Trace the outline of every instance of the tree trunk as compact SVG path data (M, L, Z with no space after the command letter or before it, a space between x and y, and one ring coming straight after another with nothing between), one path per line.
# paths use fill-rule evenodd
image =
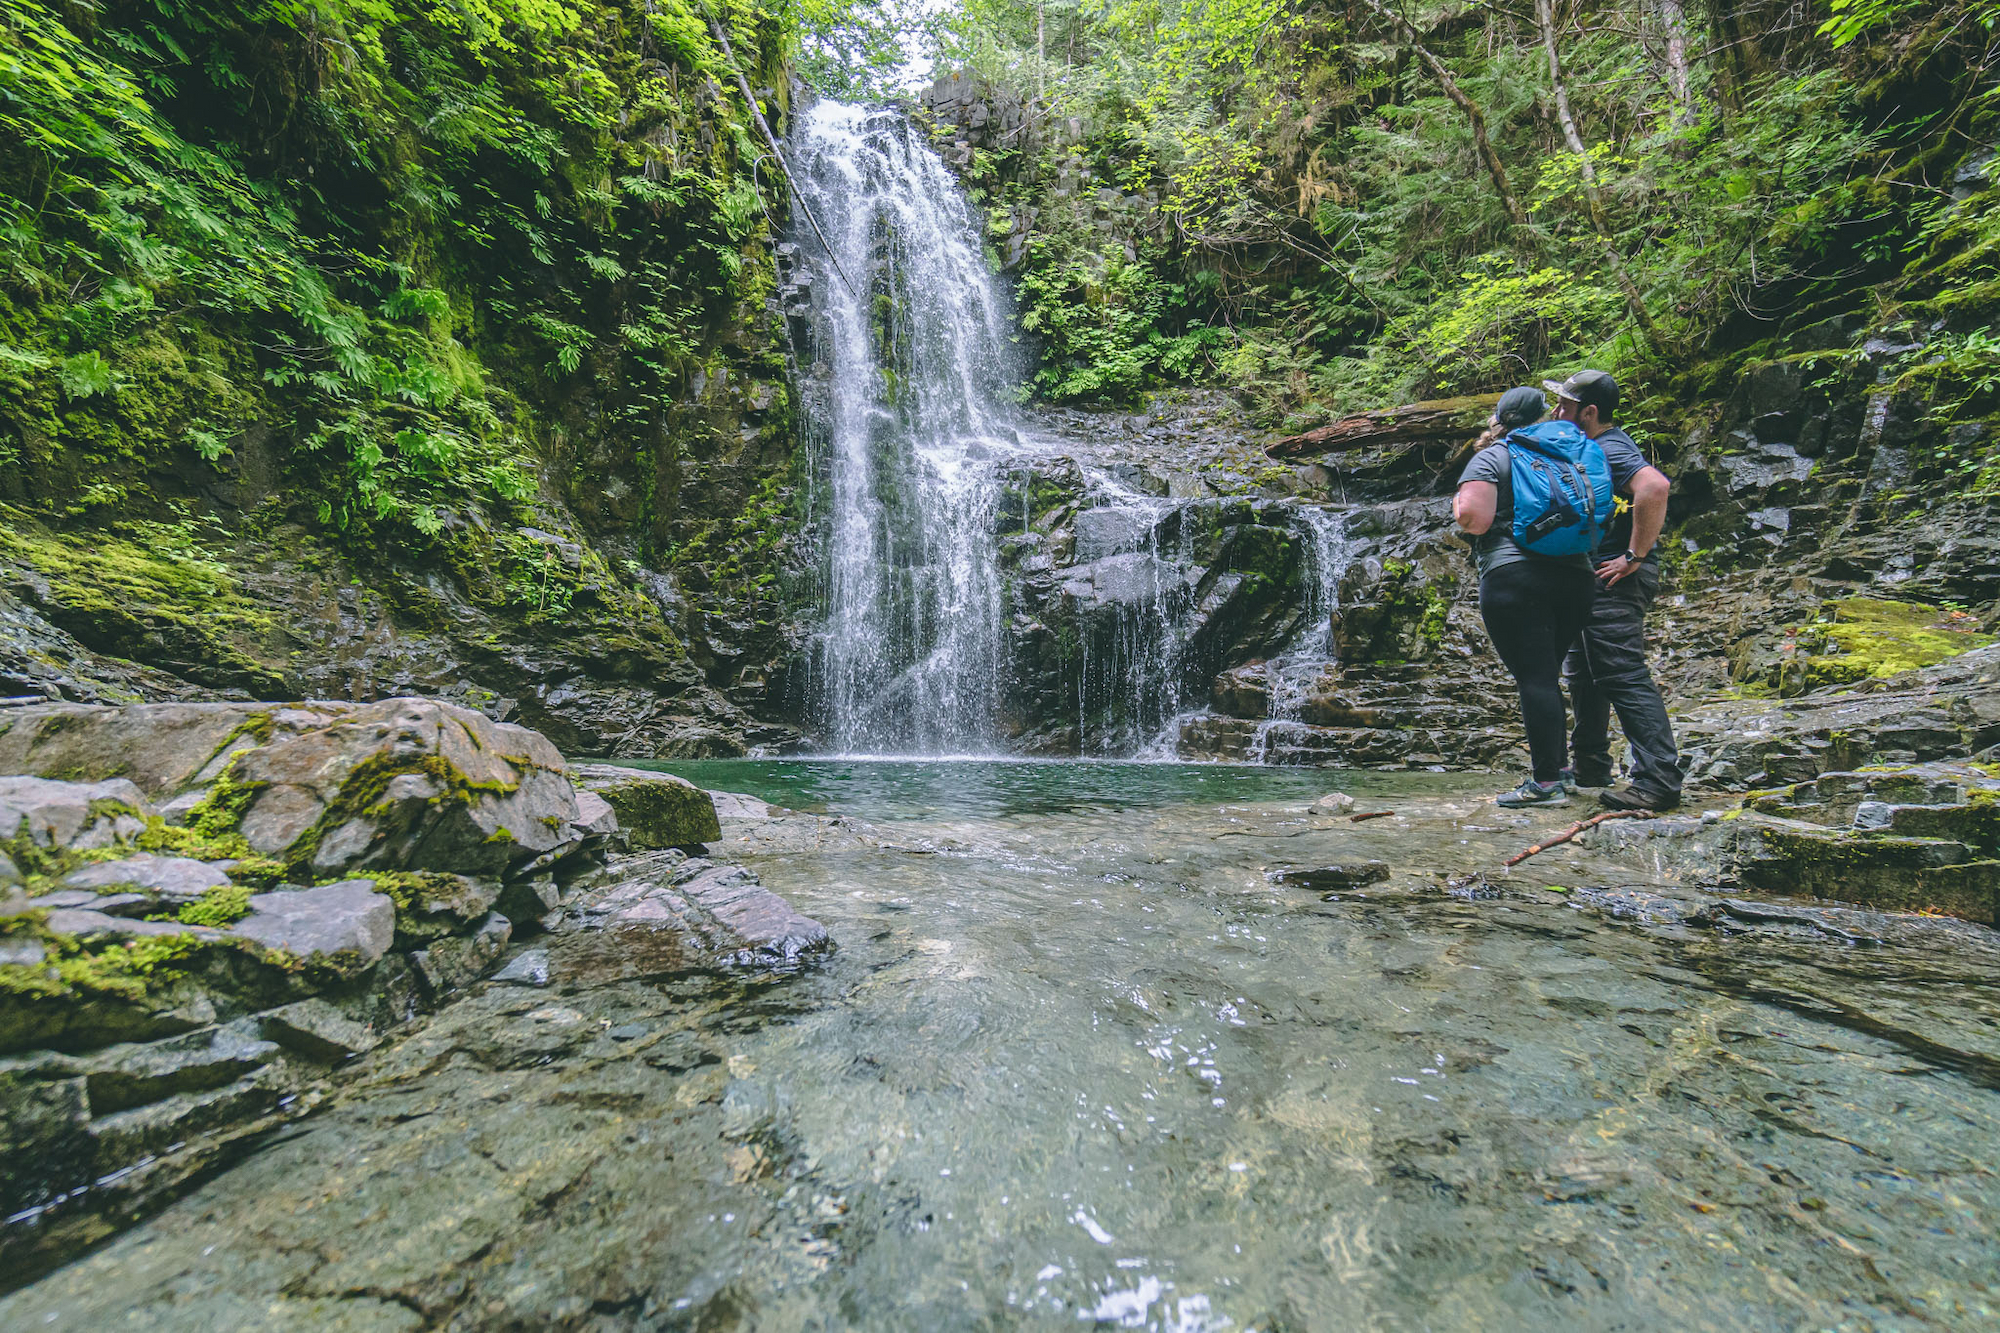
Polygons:
M1045 77L1046 64L1045 43L1045 0L1037 0L1036 13L1037 63L1036 69L1037 99L1046 102Z
M1657 343L1656 331L1642 296L1614 242L1598 185L1594 164L1575 122L1561 69L1554 17L1553 0L1535 0L1536 15L1548 62L1558 119L1566 143L1578 159L1588 211L1614 279L1626 299L1631 314L1649 343Z
M1693 123L1694 115L1686 42L1686 22L1681 0L1657 0L1659 15L1664 37L1667 82L1676 107L1674 121L1676 128L1685 128Z
M1492 179L1510 218L1515 225L1525 229L1529 225L1526 213L1513 191L1504 167L1491 143L1483 113L1477 104L1459 85L1444 62L1423 44L1414 28L1404 18L1387 8L1378 0L1360 0L1363 5L1392 28L1400 40L1414 52L1430 71L1446 97L1468 115L1477 150Z

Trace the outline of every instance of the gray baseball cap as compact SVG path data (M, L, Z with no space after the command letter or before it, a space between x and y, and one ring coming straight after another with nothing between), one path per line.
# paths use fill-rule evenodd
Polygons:
M1615 414L1619 399L1619 388L1613 376L1601 370L1587 369L1576 372L1563 381L1545 380L1543 388L1559 397L1587 405L1598 406L1601 416L1608 419Z

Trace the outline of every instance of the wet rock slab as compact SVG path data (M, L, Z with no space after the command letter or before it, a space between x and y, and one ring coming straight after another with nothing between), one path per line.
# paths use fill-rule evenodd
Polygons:
M824 925L795 911L784 899L762 887L755 874L737 865L721 865L670 850L616 862L573 899L547 953L548 976L558 981L678 974L705 969L787 968L834 947Z

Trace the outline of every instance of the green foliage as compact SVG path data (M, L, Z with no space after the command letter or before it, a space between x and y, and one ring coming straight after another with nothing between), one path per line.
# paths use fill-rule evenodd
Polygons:
M1162 328L1185 304L1185 288L1164 280L1149 261L1127 261L1120 253L1101 258L1073 251L1061 258L1046 258L1039 252L1018 285L1022 328L1042 339L1043 365L1034 378L1035 387L1049 398L1122 401L1136 394L1163 364L1184 376L1193 368L1205 348L1221 343L1220 336L1208 330L1172 338Z
M232 884L207 890L199 898L182 906L175 919L183 924L216 928L225 927L249 914L251 890L248 886Z
M70 509L98 473L181 448L219 465L248 426L274 430L280 457L327 525L359 535L386 523L419 540L443 538L457 517L530 500L544 445L525 396L588 392L627 430L657 434L708 329L734 311L744 246L763 237L765 213L749 174L745 109L698 91L730 80L701 8L681 0L629 6L592 0L464 0L446 7L395 0L139 0L102 9L0 0L0 418L16 444L66 462L36 475ZM765 82L794 38L796 18L737 3L715 6L745 67ZM814 21L837 25L844 9L821 3ZM108 490L83 508L124 507Z
M1548 61L1532 19L1476 5L1319 7L1279 0L1116 0L1024 6L961 0L945 17L939 54L1028 99L1035 126L1082 126L975 160L975 184L1013 218L1032 216L1021 279L1025 323L1037 335L1043 395L1120 397L1161 381L1208 378L1244 389L1273 419L1318 417L1426 394L1487 391L1587 361L1659 387L1709 351L1756 338L1761 323L1806 306L1873 314L1870 286L1956 266L1930 305L2000 300L2000 212L1940 188L1965 144L1989 142L1997 118L1986 75L1996 57L1991 0L1961 0L1937 13L1901 0L1833 0L1838 42L1868 32L1896 42L1841 56L1768 8L1659 7L1608 0L1565 10L1558 39L1582 151L1573 151L1554 122ZM1515 222L1463 104L1471 101L1526 221ZM1187 357L1154 355L1158 342L1199 329L1229 330ZM1683 24L1685 99L1666 58L1665 23ZM1119 254L1140 255L1142 283L1119 272Z
M1423 312L1428 322L1409 331L1409 344L1423 362L1428 386L1445 393L1488 387L1504 382L1531 382L1544 367L1572 358L1592 344L1619 301L1615 291L1552 267L1529 272L1503 272L1490 265L1464 274L1465 286Z

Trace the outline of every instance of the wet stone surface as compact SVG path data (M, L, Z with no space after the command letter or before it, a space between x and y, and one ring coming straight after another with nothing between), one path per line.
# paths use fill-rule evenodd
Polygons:
M354 1062L331 1107L97 1253L0 1301L5 1327L755 1329L1561 1327L1990 1328L1993 1236L2000 1210L1990 1151L2000 1129L2000 935L1965 923L1704 890L1586 846L1556 847L1507 873L1501 861L1568 822L1573 812L1504 813L1469 779L1128 766L748 765L722 785L806 814L726 822L717 849L825 926L839 948L787 973L691 972L671 953L607 964L612 929L557 928L454 1006ZM1373 860L1388 873L1328 899L1273 877ZM1392 815L1360 824L1311 806L1330 785Z

